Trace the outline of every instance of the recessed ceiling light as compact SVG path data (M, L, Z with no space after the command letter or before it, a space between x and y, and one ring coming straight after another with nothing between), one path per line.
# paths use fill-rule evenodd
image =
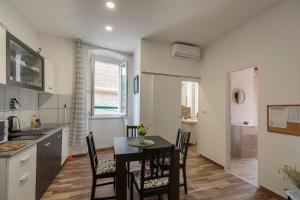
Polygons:
M105 25L105 30L110 32L113 31L113 27L108 25L106 27Z
M110 9L114 9L115 8L115 4L111 1L107 1L106 3L106 7Z

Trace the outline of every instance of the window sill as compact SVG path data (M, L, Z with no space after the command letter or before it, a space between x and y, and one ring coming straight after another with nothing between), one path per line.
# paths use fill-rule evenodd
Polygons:
M99 115L97 116L91 116L90 119L117 119L124 118L127 116L125 115Z

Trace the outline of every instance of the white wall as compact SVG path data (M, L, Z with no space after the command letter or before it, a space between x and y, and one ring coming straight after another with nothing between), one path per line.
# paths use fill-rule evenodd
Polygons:
M256 113L256 93L255 84L255 73L254 68L249 68L240 71L234 72L230 74L231 78L231 89L230 93L231 97L231 123L236 124L241 124L245 121L248 121L250 126L257 126ZM241 89L244 91L245 95L245 99L243 103L239 104L235 103L232 99L232 94L234 89Z
M134 52L133 61L133 78L138 75L139 75L139 85L141 80L140 66L141 62L141 51L140 40ZM141 91L140 91L136 94L133 94L133 117L132 121L133 125L135 125L139 124L140 120L140 97ZM130 83L128 84L132 84L134 83ZM140 85L139 86L139 90L140 89Z
M142 39L141 44L141 71L153 72L158 73L162 73L178 75L193 76L199 76L199 66L200 62L196 60L187 59L172 57L171 54L171 44L167 43L151 41Z
M26 21L24 17L19 14L17 10L7 1L0 1L0 22L6 26L10 32L18 38L23 42L35 50L42 48L41 54L47 59L54 63L56 67L56 80L57 92L60 94L72 94L72 83L74 55L74 44L72 40L68 40L66 39L49 36L42 34L38 34L32 26Z
M21 125L21 129L30 127L30 123L33 115L38 115L38 92L32 90L4 85L0 85L0 119L7 119L7 117L12 115L17 116L20 120ZM38 35L37 33L31 26L11 5L9 1L5 1L1 0L0 3L0 23L4 25L8 30L8 31L14 35L23 42L34 50L36 50L39 48ZM10 98L14 98L13 97L18 99L22 106L18 111L10 111L9 106Z
M39 46L37 33L24 18L23 16L19 15L19 14L12 6L9 2L10 1L1 0L0 3L0 22L8 28L8 31L14 35L23 42L35 50L38 50Z
M154 77L158 75L143 74L142 72L162 73L168 74L188 76L199 76L200 61L179 58L171 57L171 45L167 43L157 42L142 39L140 44L141 52L140 58L141 76L140 89L141 87L140 102L140 120L147 125L151 125L150 134L157 134L161 132L166 132L166 130L158 130L159 126L155 124L155 116L157 116L161 113L154 113L155 108L159 108L161 102L163 105L163 101L158 102L158 98L154 95L159 94L155 91L160 91L160 85L155 83L156 78ZM174 103L173 110L180 109L180 100L181 87L174 86L170 85L168 81L172 80L166 76L163 83L163 79L159 79L161 85L169 85L170 91L178 90L178 105ZM174 122L173 116L165 117L165 124L169 124ZM172 133L170 128L170 133L165 133L167 134L166 139L167 138L173 141L176 136L176 130L174 133L173 138L170 139L170 135ZM173 128L177 129L177 125L174 125ZM180 120L177 121L180 123Z
M93 131L94 135L95 144L96 148L100 148L111 147L113 146L113 138L116 137L120 137L125 136L124 134L125 128L124 130L124 125L123 118L109 118L105 119L95 119L91 121L91 131Z
M277 172L285 164L295 165L300 167L300 137L270 133L267 132L267 114L266 106L269 104L300 104L300 61L299 57L300 53L300 28L299 24L300 18L300 1L296 0L286 0L266 12L262 15L257 17L248 23L240 27L230 34L215 42L206 49L203 62L201 66L201 106L199 135L200 151L203 155L223 165L226 163L226 124L230 121L229 117L226 113L228 103L227 88L227 73L249 66L257 66L259 87L258 98L258 149L259 171L259 183L264 186L283 195L284 193L283 189L290 187Z
M39 40L42 50L41 54L43 55L45 59L50 61L55 67L55 84L57 94L72 94L73 74L74 63L75 57L75 45L74 40L67 39L56 37L51 36L43 34L39 34Z

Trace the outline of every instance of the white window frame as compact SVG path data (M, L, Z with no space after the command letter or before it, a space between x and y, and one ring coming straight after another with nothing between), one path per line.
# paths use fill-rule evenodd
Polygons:
M122 118L127 116L128 112L128 62L126 61L122 62L114 61L114 59L112 57L110 61L103 59L95 59L95 55L93 55L91 60L92 64L92 75L91 82L92 80L91 87L91 112L92 118ZM94 98L95 78L95 64L97 61L106 63L118 65L120 70L119 81L119 97L118 95L119 101L119 113L113 114L101 114L95 115L94 108L95 107L94 102ZM124 65L125 65L126 71L126 82L125 86L126 94L126 104L125 102L126 108L125 113L121 113L121 108L122 104L121 99L121 75L122 77L121 66Z

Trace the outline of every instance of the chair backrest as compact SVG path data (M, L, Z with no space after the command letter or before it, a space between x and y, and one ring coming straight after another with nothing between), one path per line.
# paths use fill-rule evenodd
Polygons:
M95 146L92 132L90 132L86 137L88 149L89 156L92 170L93 174L93 176L97 176L96 175L97 172L96 172L98 164L98 160Z
M178 129L177 137L176 142L176 147L180 148L180 153L181 153L183 157L182 158L184 165L186 162L187 156L189 144L190 137L191 133L189 132L182 131L181 129Z
M163 148L157 148L153 149L149 148L150 149L144 148L143 151L143 157L141 167L141 181L140 185L142 191L144 188L144 181L157 179L166 177L169 179L169 183L170 183L172 175L172 173L174 157L175 146L173 144L172 146ZM150 161L150 170L149 174L145 175L147 173L146 171L146 167L149 163ZM166 159L170 159L168 163ZM165 186L171 186L169 185L171 184L167 185Z
M127 137L137 137L138 134L136 133L138 133L137 126L128 126L127 124Z

